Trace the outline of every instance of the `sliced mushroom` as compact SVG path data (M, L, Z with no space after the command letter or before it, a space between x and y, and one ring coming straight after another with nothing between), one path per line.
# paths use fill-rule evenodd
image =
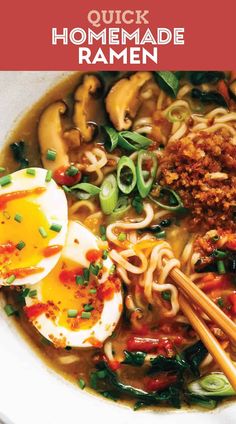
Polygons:
M129 78L124 78L118 81L110 90L106 99L106 109L113 124L118 131L124 130L128 130L132 126L132 122L136 115L141 104L142 100L140 92L145 83L152 78L152 73L148 72L137 72Z
M40 118L38 129L38 133L39 141L41 152L41 157L43 165L45 168L53 171L62 166L69 166L68 148L63 138L63 130L61 121L61 117L66 111L67 107L65 103L61 101L58 101L48 106L43 112ZM47 160L47 154L49 149L54 150L56 154L55 160Z
M85 75L82 83L77 89L75 93L75 101L74 110L73 121L75 125L80 131L83 141L88 142L93 139L96 128L91 122L94 117L94 113L99 105L100 99L100 95L102 86L100 80L96 76L92 75Z

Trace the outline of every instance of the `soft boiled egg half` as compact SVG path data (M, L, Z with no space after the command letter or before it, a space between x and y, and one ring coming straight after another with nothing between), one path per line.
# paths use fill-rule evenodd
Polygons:
M10 175L0 178L0 285L19 285L34 284L41 280L54 268L60 257L65 242L68 222L67 216L68 212L66 196L63 190L57 186L51 178L50 172L44 169L38 168L30 168L20 170Z
M114 266L106 251L99 249L99 241L91 232L78 222L69 221L67 239L60 259L55 268L41 282L34 286L34 297L27 296L25 311L27 317L44 337L49 340L57 347L101 347L105 339L111 335L119 320L122 310L122 297L120 280L114 272Z

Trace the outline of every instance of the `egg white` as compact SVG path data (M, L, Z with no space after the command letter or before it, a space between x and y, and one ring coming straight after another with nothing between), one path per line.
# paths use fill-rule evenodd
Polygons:
M67 346L84 348L93 346L88 339L92 337L102 343L112 334L119 320L122 310L122 292L115 292L111 300L104 300L104 306L100 318L91 328L74 330L73 331L58 324L58 318L54 322L46 316L46 313L42 313L38 318L32 321L33 324L44 337L52 342L54 338L58 340L62 340ZM84 267L89 267L89 262L86 258L86 252L91 249L95 249L99 250L98 245L98 239L86 228L78 222L69 221L68 231L66 243L62 253L62 259L70 258L75 263ZM25 305L30 306L36 303L45 301L42 296L41 285L39 282L34 288L37 289L37 296L33 299L27 296ZM109 271L113 264L109 256L103 263L105 271L103 273L102 277L99 281L100 284L105 282L109 275Z
M53 179L48 182L45 181L47 170L40 168L30 168L35 170L35 176L27 174L26 169L19 170L11 174L11 183L2 187L0 185L0 195L25 190L31 190L40 187L47 189L38 196L34 196L33 202L39 205L42 212L50 225L54 223L62 226L60 232L55 232L55 236L49 240L48 245L59 245L64 246L66 237L68 222L68 211L67 200L64 191L57 185ZM61 255L61 251L52 256L43 258L36 264L31 265L43 268L43 271L21 278L16 278L11 285L32 285L43 279L56 265ZM8 285L4 279L0 277L0 285ZM26 226L24 231L28 231L27 226ZM25 225L23 221L20 225Z

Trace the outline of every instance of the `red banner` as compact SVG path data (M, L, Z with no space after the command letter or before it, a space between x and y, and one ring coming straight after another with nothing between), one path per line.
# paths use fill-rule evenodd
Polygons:
M62 2L53 0L37 2L23 0L16 2L3 2L0 17L0 35L1 45L0 70L111 70L159 69L184 70L231 69L236 68L236 30L235 26L236 0L225 0L221 3L214 0L156 0L134 1L130 0L115 2L104 0L94 1L69 0Z

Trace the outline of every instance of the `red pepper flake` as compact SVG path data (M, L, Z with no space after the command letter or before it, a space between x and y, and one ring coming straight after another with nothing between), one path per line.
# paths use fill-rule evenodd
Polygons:
M86 253L86 259L90 262L95 262L102 258L102 252L100 250L94 249L92 249L90 250Z
M59 278L61 282L66 284L67 283L72 283L76 281L76 276L82 276L83 274L83 268L79 267L77 267L77 268L69 270L70 269L64 269L60 272L59 277Z
M135 336L131 336L127 341L127 349L132 352L138 351L142 351L147 353L156 352L163 355L164 356L170 357L174 355L175 353L174 347L173 343L169 339L165 337L161 338L155 338L157 339L147 337L145 338Z
M119 361L115 360L111 361L108 361L109 366L111 369L111 370L115 371L121 367L121 363Z
M46 188L42 187L38 187L30 190L25 190L8 193L1 195L0 196L0 210L5 208L7 203L10 201L26 197L33 195L39 195L45 192Z
M4 244L0 245L0 254L9 254L14 252L16 248L14 244L10 241L9 241Z
M43 251L44 258L45 257L49 257L53 256L58 253L62 250L62 246L60 245L50 245L52 246L47 246Z
M22 278L38 273L45 271L43 267L27 267L25 268L11 269L11 270L6 273L5 273L3 278L7 278L12 275L13 275L17 278Z
M46 312L48 309L48 304L41 303L37 303L30 306L26 306L23 308L26 315L29 320L34 320L42 314Z

